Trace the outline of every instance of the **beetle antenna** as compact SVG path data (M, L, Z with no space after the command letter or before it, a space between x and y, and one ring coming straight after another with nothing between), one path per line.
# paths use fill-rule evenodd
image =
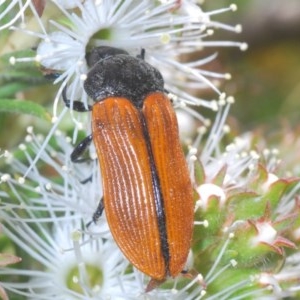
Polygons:
M93 110L91 105L87 105L87 106L82 102L74 100L72 106L73 104L72 108L74 111L81 112L85 112ZM66 107L70 108L71 106L71 101L68 99L67 94L67 84L63 89L62 94L62 98L66 106Z

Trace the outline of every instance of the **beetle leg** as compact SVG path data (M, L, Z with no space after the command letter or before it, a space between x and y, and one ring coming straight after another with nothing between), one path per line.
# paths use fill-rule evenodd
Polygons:
M138 57L136 58L139 58L143 60L145 60L145 50L146 49L142 48L140 54L136 56Z
M85 179L79 182L82 184L85 184L89 182L92 182L93 176L94 175L91 175Z
M96 210L93 215L93 219L92 217L94 223L97 223L98 220L101 216L104 210L104 205L103 196L100 200L100 201Z
M146 294L147 293L151 291L160 285L164 282L166 281L166 279L156 280L158 279L151 278L151 279L148 284L145 290Z
M182 270L181 273L184 277L191 279L192 279L198 276L199 274L196 270L192 269L190 270Z
M92 110L92 106L88 105L86 108L85 104L79 101L73 101L72 109L78 112L85 112L90 111ZM67 86L65 86L62 92L62 97L65 104L69 109L71 105L71 101L68 99L66 94Z
M84 162L87 160L83 158L80 158L89 145L91 144L92 140L92 134L90 134L76 146L71 154L71 161L77 163Z
M93 223L97 223L97 222L101 216L104 210L104 204L103 197L101 198L96 210L93 215L92 220L86 224L86 227L88 227Z
M195 269L190 269L192 270L182 270L181 272L182 276L191 280L197 279L197 283L205 289L207 287L205 282L203 278Z

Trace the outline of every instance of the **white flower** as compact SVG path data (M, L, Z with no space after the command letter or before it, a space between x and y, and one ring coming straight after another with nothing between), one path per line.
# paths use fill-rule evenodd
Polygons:
M9 275L20 278L24 277L26 284L3 281L3 285L6 290L12 290L17 293L26 295L30 299L49 299L53 296L57 299L101 299L108 297L119 299L142 292L143 286L135 279L133 274L126 275L125 271L128 264L112 240L92 239L87 236L82 236L79 241L72 239L73 232L81 227L81 219L73 216L72 220L65 217L63 222L58 216L53 215L47 222L31 215L31 222L27 223L26 219L18 218L14 220L7 215L1 214L7 220L3 231L10 239L31 257L31 264L30 269L15 269L10 271L6 269L1 269L0 274ZM32 267L38 263L43 269ZM32 214L37 212L31 211Z
M10 189L9 193L4 192L4 187L1 195L2 199L0 213L1 219L5 221L2 227L3 233L21 249L25 251L32 259L30 269L1 269L0 274L13 276L24 277L27 283L14 283L7 281L1 282L4 288L26 296L30 299L49 299L53 297L60 299L101 299L109 297L116 299L122 299L143 292L143 284L136 280L134 274L124 274L128 264L110 236L104 217L98 227L98 238L92 238L91 233L86 231L83 224L90 220L94 206L98 204L95 198L101 196L101 188L92 188L93 183L79 185L76 168L69 164L69 151L71 147L66 139L62 136L58 135L55 140L66 152L57 151L49 145L41 157L40 163L44 164L40 171L36 166L29 174L27 178L20 177L16 179L7 174L1 174L1 186L7 185ZM38 151L39 138L32 134L27 137L28 143L20 145L20 148L29 161L31 160L29 153ZM27 165L13 158L6 156L17 177L27 169ZM80 176L84 176L88 169L84 164L80 166ZM33 266L37 264L41 265L37 269ZM98 181L92 180L98 185Z
M198 158L205 170L205 183L210 184L221 169L226 167L222 188L226 190L231 188L244 187L252 177L252 171L257 168L259 160L259 156L252 151L250 143L251 139L249 136L240 136L235 138L235 140L224 148L223 138L230 132L230 126L226 122L230 108L234 101L233 97L226 97L223 93L219 100L215 102L215 109L217 112L215 119L211 125L211 121L203 119L201 120L202 124L198 129L198 135L190 146L190 152L189 156L193 158L198 154ZM192 158L191 167L191 176L194 177L193 173L194 167Z
M197 193L199 194L200 200L198 201L200 201L199 205L201 205L202 209L206 209L208 205L209 200L211 196L215 196L218 197L221 206L225 202L226 198L226 196L223 189L216 185L211 183L205 183L197 187Z
M88 69L85 59L86 53L93 47L102 45L123 48L133 55L139 54L142 48L146 48L146 60L161 71L166 83L166 89L176 95L179 102L184 101L189 104L202 105L214 109L214 102L199 99L188 92L192 90L210 87L219 95L221 94L217 87L209 78L222 79L230 78L229 74L220 74L200 69L201 67L214 59L216 55L186 63L177 61L180 56L197 51L205 47L216 46L237 46L241 48L245 47L243 43L216 41L208 42L204 39L213 33L212 28L223 28L227 30L238 31L235 27L231 27L211 20L212 15L236 9L234 6L208 13L203 12L195 2L190 0L182 1L178 7L178 1L161 1L162 3L150 0L138 1L134 0L126 1L115 1L105 0L101 1L87 0L82 3L78 1L70 1L77 4L77 10L67 10L65 6L72 5L67 1L52 1L58 7L58 13L64 16L63 22L59 22L52 18L50 21L51 29L42 28L42 33L36 33L32 31L24 31L31 35L36 35L41 41L37 49L37 55L35 59L41 63L44 67L58 71L60 75L55 82L64 81L62 87L68 83L70 100L79 99L87 104L87 97L83 90L83 85ZM55 118L57 102L63 88L60 88L54 109Z
M101 217L98 224L88 229L83 225L89 222L101 196L101 188L98 168L94 169L95 161L78 164L70 164L70 154L71 148L70 141L58 132L40 156L39 167L35 166L25 179L21 175L27 170L28 164L39 149L42 136L35 136L29 127L25 143L20 145L22 160L17 159L7 153L1 158L6 160L11 169L11 173L0 173L1 198L0 217L3 222L2 228L4 233L18 248L23 250L23 261L26 261L28 267L18 266L14 269L0 268L1 284L4 289L13 293L25 296L29 299L89 299L144 299L144 293L146 284L144 275L134 269L132 273L128 268L129 264L116 245L109 232L105 217ZM176 279L172 289L164 289L158 288L147 295L147 299L185 299L190 300L198 298L201 288L195 280L183 288L176 289ZM79 180L87 178L92 169L93 181L82 185ZM190 296L188 290L192 286L196 288ZM25 157L29 162L23 163Z
M10 193L6 192L7 188L2 188L0 215L4 223L4 233L20 248L27 252L33 265L39 264L42 269L1 269L0 274L4 276L26 277L26 284L6 280L1 284L6 290L25 295L30 299L49 299L54 297L60 299L144 299L145 278L139 271L129 272L128 261L124 259L111 237L104 216L100 220L98 225L87 230L83 225L89 222L101 196L101 190L99 169L95 160L87 163L75 164L70 163L70 153L72 149L70 139L66 139L61 133L57 132L54 139L48 144L45 151L39 150L43 139L33 134L32 128L28 128L26 143L19 146L29 163L23 163L6 152L3 156L12 168L12 173L0 174L1 186L8 185ZM208 178L212 178L222 165L227 162L229 165L227 171L232 177L240 165L244 172L248 165L244 160L244 155L235 155L247 149L248 143L236 142L238 146L226 149L227 156L220 150L221 139L228 131L225 121L232 98L219 103L216 121L212 126L209 137L204 145L201 155ZM237 261L230 259L224 264L224 255L234 234L229 233L214 262L204 276L200 275L183 287L177 288L176 279L172 282L173 287L168 289L158 288L145 296L149 299L182 299L191 300L202 299L210 288L232 269L236 267ZM244 294L252 280L243 278L230 284L219 292L218 296L228 299L237 291ZM22 177L32 159L39 152L41 169L34 165L26 178ZM92 174L92 181L81 185L80 180L88 178ZM191 162L197 153L191 148L189 156ZM199 146L204 129L194 143ZM243 182L243 176L235 176L238 182ZM259 295L259 291L255 289L249 295ZM258 158L250 153L246 161L253 157ZM207 299L212 298L216 295L209 295ZM94 156L92 148L90 156Z

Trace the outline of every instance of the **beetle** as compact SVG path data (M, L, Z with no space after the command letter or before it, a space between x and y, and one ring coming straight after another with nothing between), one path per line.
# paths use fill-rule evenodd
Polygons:
M89 144L93 141L96 149L102 175L103 197L93 217L96 223L104 209L113 238L127 259L138 269L151 278L145 291L150 291L170 277L175 277L184 270L192 240L194 207L193 190L186 161L179 139L177 119L170 100L165 93L163 77L157 69L144 60L144 50L136 57L130 55L124 49L102 46L93 49L87 60L90 69L84 84L85 91L94 101L94 105L86 107L79 101L73 101L73 109L77 111L92 110L92 133L76 146L71 155L71 161L77 162ZM64 89L63 97L65 104L71 106Z

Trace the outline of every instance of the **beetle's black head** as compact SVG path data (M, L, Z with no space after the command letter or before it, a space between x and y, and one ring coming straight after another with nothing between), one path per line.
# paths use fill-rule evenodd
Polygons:
M146 62L141 58L131 56L125 51L120 49L108 47L99 47L94 50L92 67L88 73L84 85L85 90L90 97L96 101L101 101L109 97L123 97L129 99L136 107L141 108L144 100L147 95L153 92L164 92L164 82L162 76L158 70Z
M106 58L112 56L120 54L125 54L129 55L130 54L126 51L122 49L106 46L100 46L94 48L89 52L87 53L86 57L87 65L90 67L92 67L101 60Z

